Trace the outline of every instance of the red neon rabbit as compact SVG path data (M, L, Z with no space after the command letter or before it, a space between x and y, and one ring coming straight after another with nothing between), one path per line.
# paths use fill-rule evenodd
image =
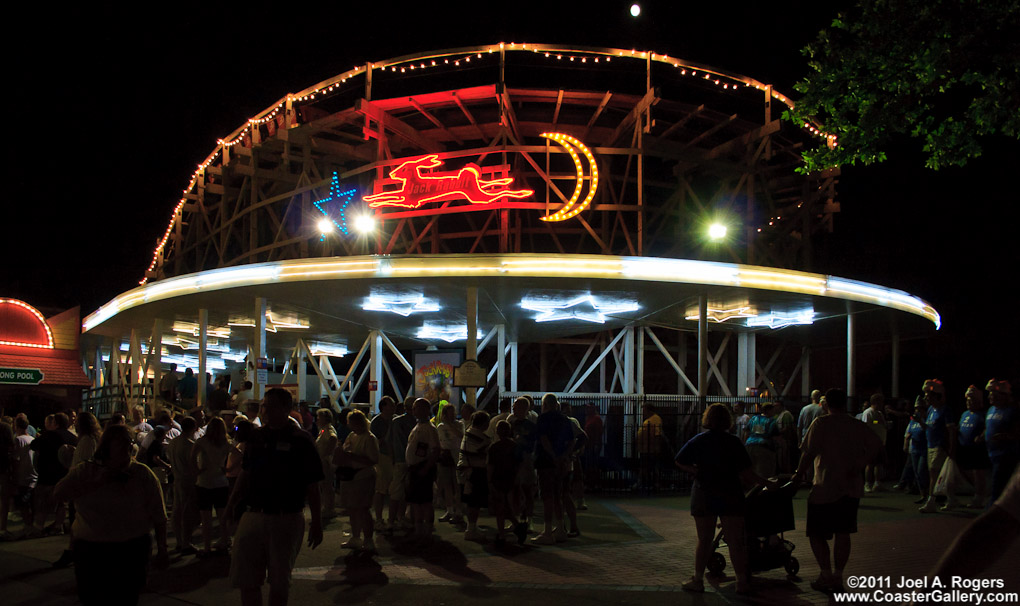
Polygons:
M514 178L504 178L485 181L481 178L479 167L471 163L459 170L456 175L438 176L425 176L421 170L435 168L443 164L435 153L424 157L402 163L389 173L390 177L400 182L400 188L363 197L370 207L393 206L416 208L428 203L464 199L473 204L489 204L503 197L516 198L525 198L534 194L533 190L507 190L497 191L496 188L510 185Z

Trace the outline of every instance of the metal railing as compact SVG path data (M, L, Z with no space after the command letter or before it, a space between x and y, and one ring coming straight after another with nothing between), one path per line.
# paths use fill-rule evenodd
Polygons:
M742 403L748 412L752 412L768 400L754 397L729 397L711 396L704 398L692 395L571 393L556 394L562 406L570 405L570 416L576 417L583 429L587 424L588 404L594 405L603 422L603 431L599 444L590 443L582 458L585 490L598 493L688 493L693 478L675 467L672 461L677 451L688 441L702 431L701 418L707 406L716 403L733 404ZM648 438L649 432L639 433L644 419L643 410L644 404L650 404L662 421L661 434ZM503 393L501 400L512 400L521 395L531 395L535 400L537 408L543 394L535 392ZM797 399L783 399L782 404L796 416L805 403Z

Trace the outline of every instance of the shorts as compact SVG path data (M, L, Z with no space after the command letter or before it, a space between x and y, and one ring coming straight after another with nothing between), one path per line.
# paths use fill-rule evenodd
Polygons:
M408 488L408 468L406 462L394 462L392 470L392 479L389 486L389 496L392 501L405 501Z
M270 586L285 587L290 585L291 573L303 540L305 524L303 513L272 514L245 512L239 520L232 551L229 577L234 588L248 589L262 587L267 577Z
M394 473L394 465L392 456L380 454L378 462L375 467L376 471L374 490L376 493L385 494L389 493Z
M407 471L408 485L406 495L406 501L411 504L429 504L433 502L433 487L436 477L436 467L434 464L426 473L418 473L417 469L424 464L420 464L412 468L404 467Z
M356 509L365 508L371 508L375 491L373 489L376 484L376 478L374 474L364 478L341 482L340 493L340 506L343 508L352 508Z
M851 534L857 532L857 513L860 499L847 496L845 496L834 502L820 504L808 503L806 530L806 535L811 538L831 539L834 534Z
M209 488L205 488L198 486L196 487L197 503L197 507L199 511L211 511L213 508L218 509L223 509L226 507L229 495L229 487Z
M941 471L943 465L947 457L947 450L941 447L927 448L927 461L929 471L937 476Z
M744 495L738 492L733 494L712 493L700 488L696 483L692 490L690 507L692 517L720 517L745 516L745 502Z

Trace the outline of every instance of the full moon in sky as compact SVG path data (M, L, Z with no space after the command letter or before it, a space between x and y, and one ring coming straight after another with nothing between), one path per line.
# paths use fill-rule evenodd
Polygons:
M636 17L640 15L641 11L641 7L637 4L635 2L630 8L630 12L633 17Z

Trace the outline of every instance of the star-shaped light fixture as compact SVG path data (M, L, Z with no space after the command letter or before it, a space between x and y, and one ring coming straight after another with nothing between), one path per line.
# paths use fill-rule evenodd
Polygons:
M707 308L707 320L712 322L721 323L734 318L753 318L757 316L750 305L743 305L730 308ZM689 309L685 318L687 320L697 321L700 317L697 308L693 308L693 310Z
M639 305L635 301L615 300L599 300L590 294L585 294L571 299L523 299L520 304L524 309L539 312L534 318L536 322L544 322L562 320L579 320L594 323L605 323L607 316L639 309Z
M467 329L466 325L446 325L426 322L417 332L417 337L423 339L439 339L449 343L456 341L467 340ZM479 328L476 335L478 339L484 338L484 333Z
M383 311L397 314L406 317L413 313L434 312L441 310L437 301L426 299L422 294L400 295L377 295L373 294L366 299L362 307L365 311Z
M777 329L792 325L806 325L813 324L814 312L811 308L790 313L774 312L747 319L747 327L761 327L766 326L772 329Z
M314 202L315 207L345 235L349 235L346 212L347 207L357 194L357 190L353 188L342 189L337 173L333 172L329 196Z

